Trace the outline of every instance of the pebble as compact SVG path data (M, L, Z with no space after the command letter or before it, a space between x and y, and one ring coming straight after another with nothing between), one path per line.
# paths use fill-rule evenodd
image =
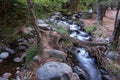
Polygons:
M9 53L7 52L3 52L0 54L0 58L3 59L7 58L9 55Z
M9 48L5 48L5 51L9 52L11 54L15 54L15 51L13 49Z
M39 56L34 56L33 59L35 61L39 61Z
M21 58L17 57L13 59L13 62L17 62L17 63L22 61Z

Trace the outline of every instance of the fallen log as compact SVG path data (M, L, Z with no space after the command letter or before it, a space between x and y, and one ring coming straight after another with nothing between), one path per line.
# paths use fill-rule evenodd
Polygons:
M77 45L78 46L106 46L110 43L104 42L97 42L87 41L83 41L73 38L70 37L71 40L73 44Z

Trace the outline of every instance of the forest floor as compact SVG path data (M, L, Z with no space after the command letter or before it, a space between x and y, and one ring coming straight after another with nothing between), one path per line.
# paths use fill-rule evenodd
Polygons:
M116 11L114 10L107 10L106 13L105 17L103 19L103 25L98 27L101 27L101 30L102 32L105 37L108 36L112 35L112 33L114 29L114 23L116 15ZM95 25L97 23L96 20L96 15L93 14L93 18L91 19L79 19L82 20L84 22L85 26L86 27L90 27L88 26ZM102 31L102 30L103 30L104 31Z

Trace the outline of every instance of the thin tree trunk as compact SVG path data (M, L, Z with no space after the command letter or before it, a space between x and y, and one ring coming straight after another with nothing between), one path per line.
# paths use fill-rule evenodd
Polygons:
M120 16L118 19L118 16L120 8L120 0L119 3L117 10L115 21L113 34L112 35L111 44L115 50L118 50L118 48L120 41L119 42L120 34Z
M38 41L37 45L38 43L38 48L42 48L41 35L40 29L36 23L36 19L35 14L33 1L31 0L27 0L28 8L30 16L30 18L32 25L34 25L35 30L37 35L37 43Z
M99 3L102 1L98 0L97 3L97 23L98 25L102 25L103 19L102 9L102 5Z

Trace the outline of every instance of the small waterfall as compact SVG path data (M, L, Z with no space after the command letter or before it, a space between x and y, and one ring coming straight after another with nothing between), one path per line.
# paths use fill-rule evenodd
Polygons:
M75 54L77 58L79 61L79 66L85 70L89 76L88 75L89 79L90 80L102 80L102 78L99 70L94 62L94 58L91 58L88 53L84 48L76 48L75 50Z

